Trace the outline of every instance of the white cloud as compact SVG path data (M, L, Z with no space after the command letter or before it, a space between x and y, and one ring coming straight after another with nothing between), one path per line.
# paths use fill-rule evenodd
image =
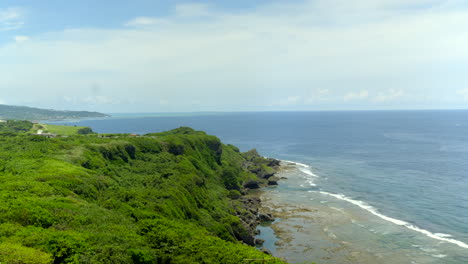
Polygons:
M321 88L321 89L313 89L309 96L305 101L308 105L309 104L326 101L330 99L329 97L330 95L330 89Z
M168 22L162 19L155 18L149 17L137 17L125 23L125 26L136 27L143 27L159 25L163 25L168 23Z
M117 98L108 96L96 95L94 96L88 96L84 97L74 96L63 96L62 99L65 102L70 105L114 105L122 103L124 101Z
M402 97L403 95L404 97L404 91L400 89L390 89L390 90L383 92L379 92L377 96L374 99L373 97L374 102L385 102L397 99Z
M273 105L313 105L317 102L334 103L342 108L356 100L368 101L371 107L390 100L398 100L427 88L435 94L444 93L446 86L458 87L466 80L464 69L468 68L468 11L464 8L453 8L436 0L320 0L289 3L268 4L249 11L230 13L204 5L193 4L176 6L172 14L162 17L137 17L128 22L120 29L75 29L32 36L26 45L0 45L0 72L8 73L0 77L0 87L11 87L11 96L26 97L44 101L56 94L61 100L64 95L74 98L92 98L88 102L124 102L138 99L143 102L135 106L147 111L163 109L153 98L163 98L171 103L171 107L180 111L190 111L194 101L202 101L203 110L264 109L272 102L282 102ZM111 94L115 100L99 98L89 88L94 83L99 83L103 94ZM445 67L451 76L436 73ZM40 93L41 89L47 89L48 93ZM421 9L413 6L428 6Z
M272 106L282 106L280 107L289 106L293 106L298 104L301 103L302 99L300 96L292 95L291 96L287 96L284 98L283 98L276 100L269 105Z
M176 5L175 11L177 16L186 17L197 17L210 16L214 14L212 10L210 10L209 6L205 4L193 3L187 3L183 4L180 4Z
M100 104L119 104L121 100L107 96L89 96L83 99L84 104L85 103L94 104L102 105Z
M21 8L15 7L10 8L0 9L0 31L5 31L17 29L21 27L24 23L23 18L24 20L24 12Z
M184 4L177 4L174 9L174 13L172 17L159 18L155 17L149 17L145 16L137 17L129 21L124 24L125 26L134 27L143 27L156 26L160 27L163 26L169 26L177 21L174 20L174 18L181 19L189 19L203 17L211 17L215 16L215 11L211 9L208 5L204 4L192 3L188 3Z
M20 44L28 41L29 40L31 39L27 36L15 36L14 39L16 43Z
M456 94L462 97L464 99L462 100L468 101L468 88L464 88L466 89L461 89L456 91Z
M362 100L368 98L369 94L369 91L365 90L362 90L358 92L350 92L344 95L343 99L345 101Z

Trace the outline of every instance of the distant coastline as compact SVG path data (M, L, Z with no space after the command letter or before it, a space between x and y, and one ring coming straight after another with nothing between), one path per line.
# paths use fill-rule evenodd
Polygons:
M78 111L58 110L35 108L31 107L21 106L6 105L0 104L0 120L26 120L30 121L49 120L63 120L74 119L74 120L86 118L97 118L110 117L110 115L98 112L84 111Z

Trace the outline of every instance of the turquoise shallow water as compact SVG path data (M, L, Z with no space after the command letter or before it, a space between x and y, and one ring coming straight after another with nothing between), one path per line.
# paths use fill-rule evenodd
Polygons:
M105 133L124 132L141 134L170 129L181 126L189 126L218 136L225 142L239 146L243 151L255 147L264 155L303 163L311 167L298 167L298 182L278 187L279 193L288 193L287 198L295 198L294 203L305 202L326 208L334 207L365 218L362 223L362 234L369 234L369 238L356 240L355 244L362 244L361 250L367 249L368 241L382 254L400 249L410 252L437 252L428 257L440 261L434 263L467 263L468 225L468 121L468 111L377 111L373 112L311 112L243 113L146 117L137 116L83 121L74 124L91 126L96 131ZM335 228L346 230L352 225L344 224ZM350 233L350 237L363 237L358 233ZM345 238L345 232L338 232ZM371 238L374 231L376 239Z

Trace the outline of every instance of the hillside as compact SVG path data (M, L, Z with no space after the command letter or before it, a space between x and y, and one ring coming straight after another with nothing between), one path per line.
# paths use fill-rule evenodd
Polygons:
M54 134L58 136L66 136L77 135L92 134L94 133L91 128L87 127L77 126L71 126L57 125L32 123L32 122L25 120L2 120L0 123L0 136L15 136L31 134L39 134L46 133Z
M269 263L283 263L276 259L240 242L251 243L251 225L245 219L253 217L251 212L243 206L240 193L245 191L241 184L259 179L250 171L262 171L272 169L267 166L272 161L261 157L256 152L242 153L234 146L222 144L218 138L185 127L167 132L152 134L140 137L127 135L80 135L52 138L12 133L0 136L0 234L0 263L242 263L246 259L269 259ZM251 261L247 263L262 263L262 261Z
M80 111L65 111L42 109L38 108L34 108L22 106L16 106L4 105L0 104L0 119L7 120L49 120L72 119L88 118L97 117L107 117L108 115L96 112Z

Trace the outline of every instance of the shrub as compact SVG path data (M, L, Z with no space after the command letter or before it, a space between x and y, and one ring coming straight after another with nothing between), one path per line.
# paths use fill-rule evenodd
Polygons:
M17 264L49 264L53 263L53 259L51 255L32 248L21 246L23 245L6 243L0 243L0 263Z
M81 128L77 130L77 134L83 135L92 134L95 132L90 128L88 127L83 127L85 128Z

